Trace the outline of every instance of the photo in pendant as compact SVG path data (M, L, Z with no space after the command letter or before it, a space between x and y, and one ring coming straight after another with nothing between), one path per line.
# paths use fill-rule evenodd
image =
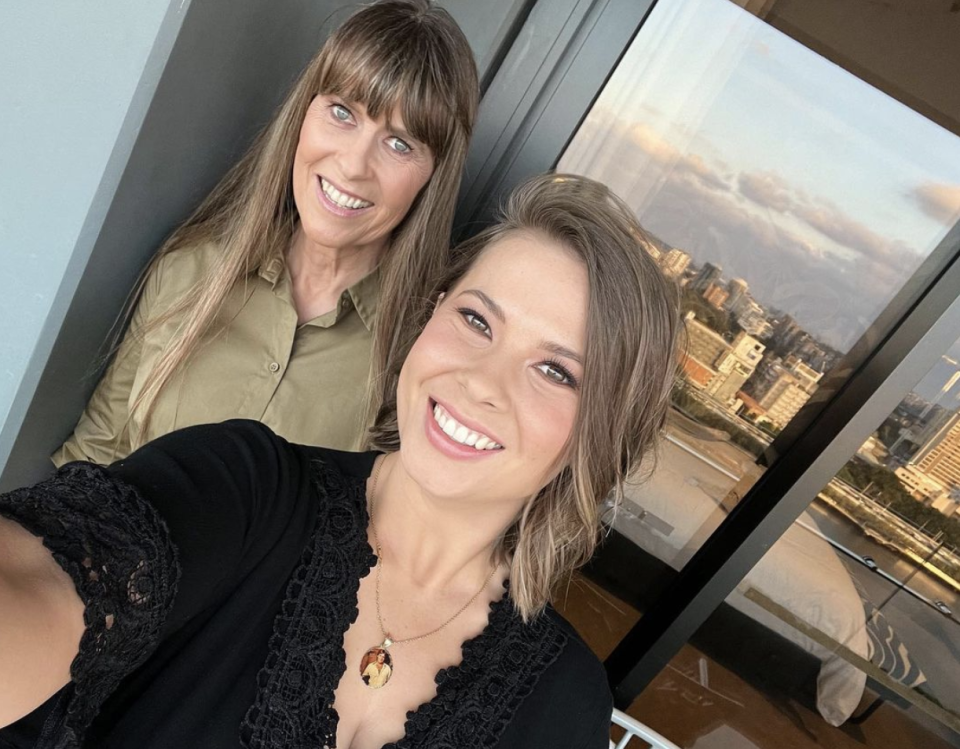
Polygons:
M373 647L367 651L361 660L360 667L361 678L368 687L376 689L386 685L392 675L393 664L391 655L388 650L382 647Z

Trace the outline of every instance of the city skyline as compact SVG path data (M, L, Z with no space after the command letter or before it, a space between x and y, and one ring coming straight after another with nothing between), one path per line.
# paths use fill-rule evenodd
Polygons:
M604 180L633 207L644 226L665 243L689 253L697 265L722 265L725 279L744 278L758 303L791 314L810 334L841 351L848 350L960 215L960 139L834 65L726 0L691 0L682 4L657 5L557 167Z

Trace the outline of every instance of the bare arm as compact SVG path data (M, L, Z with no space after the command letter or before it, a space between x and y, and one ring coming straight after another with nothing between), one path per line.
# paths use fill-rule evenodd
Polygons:
M40 540L9 519L0 517L0 728L9 725L38 707L70 680L70 666L77 652L84 629L84 607L69 576L61 569Z

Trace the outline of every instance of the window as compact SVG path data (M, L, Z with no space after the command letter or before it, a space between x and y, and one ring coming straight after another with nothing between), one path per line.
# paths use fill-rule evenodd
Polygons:
M790 449L790 432L825 400L824 389L841 387L855 362L873 347L878 321L960 217L960 144L955 127L960 105L936 68L943 58L917 46L926 38L942 39L937 23L950 20L947 5L913 22L898 48L879 53L874 42L900 18L862 8L862 18L839 18L825 3L767 2L745 9L728 0L687 0L656 5L559 160L557 168L603 180L633 207L650 236L646 249L681 287L689 346L675 388L667 439L655 474L631 489L627 503L610 517L614 533L594 569L567 595L566 612L605 656L753 487L771 462ZM937 574L911 558L888 559L888 545L897 543L868 525L862 498L859 511L832 504L883 490L924 502L950 507L960 484L947 457L953 428L948 419L940 425L941 443L899 465L913 431L894 450L889 422L765 557L636 704L637 714L682 745L731 730L759 746L846 745L835 727L858 717L867 745L883 746L891 727L925 745L957 729L959 681L930 679L934 671L959 672L958 655L955 590L950 586L914 597L901 582ZM949 566L947 553L919 522L913 555ZM745 722L715 727L710 716L740 709ZM785 709L792 714L779 733L793 744L765 734ZM915 49L910 76L888 59L900 58ZM672 699L697 705L681 714ZM679 714L676 725L655 722Z

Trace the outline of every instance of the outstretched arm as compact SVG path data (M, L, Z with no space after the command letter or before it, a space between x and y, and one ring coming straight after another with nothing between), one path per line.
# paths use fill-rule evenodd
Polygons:
M60 568L41 540L10 520L0 517L0 727L6 726L37 708L70 680L70 663L76 655L84 628L82 603L69 576Z

